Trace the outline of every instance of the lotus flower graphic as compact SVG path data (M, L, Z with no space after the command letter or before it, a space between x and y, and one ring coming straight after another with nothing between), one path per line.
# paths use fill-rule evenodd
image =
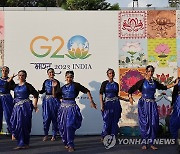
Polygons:
M88 58L91 54L88 54L89 50L89 44L86 38L80 35L76 35L72 37L71 36L70 40L69 40L67 45L68 51L69 54L64 54L68 57L72 59L84 59Z
M158 110L160 118L164 118L169 115L171 114L171 110L172 110L170 106L168 105L162 104L164 105L160 106L158 104Z
M166 44L158 44L160 45L156 46L155 52L159 54L158 57L160 58L164 58L168 56L167 54L170 52L170 49L168 45Z

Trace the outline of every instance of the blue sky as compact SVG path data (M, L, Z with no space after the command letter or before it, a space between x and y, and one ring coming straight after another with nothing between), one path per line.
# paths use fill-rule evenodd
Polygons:
M152 4L151 8L152 7L165 7L169 6L168 4L168 0L138 0L139 2L139 7L146 7L147 4ZM107 0L105 1L112 3L110 4L119 3L120 7L132 7L132 1L134 0Z

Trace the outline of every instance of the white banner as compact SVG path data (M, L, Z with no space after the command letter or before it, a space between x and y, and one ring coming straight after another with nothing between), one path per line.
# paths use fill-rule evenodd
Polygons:
M92 109L86 95L80 93L77 102L81 110L83 117L82 127L77 132L77 134L100 134L103 125L100 108L99 95L99 89L102 82L107 79L106 72L107 68L113 68L116 72L116 81L118 82L119 67L118 66L118 11L110 11L106 12L102 11L78 11L49 11L8 11L4 13L5 24L4 41L5 39L4 52L4 64L10 67L10 75L17 72L22 69L26 70L28 74L27 81L33 85L37 90L41 89L44 81L48 77L46 72L49 67L55 68L56 75L55 78L59 80L62 86L65 82L65 71L69 69L75 71L75 81L79 82L90 90L91 90L94 100L98 108L97 110ZM32 134L35 135L42 135L43 133L42 111L41 108L42 100L40 97L38 104L40 109L39 113L33 113ZM51 130L49 132L51 135Z

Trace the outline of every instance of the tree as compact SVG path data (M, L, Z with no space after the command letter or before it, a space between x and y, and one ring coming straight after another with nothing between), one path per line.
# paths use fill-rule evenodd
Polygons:
M110 3L109 3L104 0L67 0L66 2L68 10L105 10L109 9L110 5Z
M56 0L7 0L5 6L16 7L56 7Z
M104 0L0 0L0 7L36 7L61 7L66 10L120 10L119 4L117 3L113 5L112 5Z
M8 0L0 0L0 7L2 7L6 5L6 1Z
M66 0L56 0L56 5L57 7L61 7L61 6L66 4Z
M114 3L116 4L111 5L109 9L110 10L120 10L120 7L118 3Z
M170 8L171 7L176 7L180 6L180 0L168 0Z

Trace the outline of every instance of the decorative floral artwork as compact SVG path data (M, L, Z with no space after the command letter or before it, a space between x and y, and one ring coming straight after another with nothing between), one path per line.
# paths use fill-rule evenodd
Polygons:
M165 10L152 10L147 12L147 37L152 39L153 38L176 38L176 11L172 10L168 11L169 10L163 11Z
M176 10L176 38L179 39L180 37L180 10Z
M155 67L154 78L161 83L165 85L171 84L179 75L180 78L180 10L157 10L139 11L135 10L131 11L123 11L125 10L119 12L118 18L119 24L118 30L119 38L118 42L119 56L119 75L120 95L125 97L130 87L135 84L138 80L142 79L145 73L145 67L148 65L152 65ZM160 119L160 123L163 127L164 131L166 131L165 118L170 115L171 110L171 106L172 92L173 88L166 90L156 90L155 96L158 107L159 115ZM121 125L133 125L131 124L139 125L135 123L136 119L134 115L138 112L132 108L132 109L127 105L123 105L124 108L128 108L124 112L122 116L122 121ZM140 93L136 92L134 96L140 96ZM135 97L135 103L137 103L139 97ZM129 112L134 113L130 116Z
M2 11L0 11L0 67L1 69L4 64L4 12ZM2 128L2 132L0 132L0 135L2 133L3 135L4 131L3 133L4 129L5 128ZM2 74L0 70L0 72L0 77Z
M161 58L166 57L167 57L167 56L170 51L170 49L168 45L166 44L162 44L164 43L157 45L155 49L155 52L160 56L158 57L163 57Z
M180 67L180 39L176 39L177 51L177 66Z
M157 74L155 75L155 79L161 83L165 84L166 85L171 84L173 82L174 76L170 76L170 74L166 74L162 73L163 74Z
M126 70L126 68L122 69L124 68L120 69L120 94L123 96L127 96L127 93L130 87L131 87L138 81L144 78L145 70L145 68L141 68L131 69L127 68ZM139 94L138 90L135 94L135 95L139 95Z
M146 33L146 28L147 16L147 12L145 11L121 11L119 14L119 38L123 39L134 38L138 39L139 38L146 38L147 34Z
M0 11L0 67L2 67L4 63L4 15L3 11Z
M119 51L119 67L124 68L130 68L145 67L147 64L148 63L147 58L147 42L141 39L142 40L138 40L132 39L131 41L125 40L123 40L119 41L120 50Z
M170 67L172 65L176 65L177 61L176 44L176 39L148 39L148 61L149 63L153 62L157 62L158 67Z
M170 106L171 105L167 105L163 104L164 105L159 106L161 105L158 105L158 109L159 117L163 119L170 115L172 110Z
M164 132L166 132L167 128L168 130L166 123L166 118L170 116L172 110L171 105L171 96L172 92L170 95L170 97L168 97L167 91L163 91L160 95L156 96L156 101L158 105L159 121L160 119L159 123L162 127Z
M154 79L165 85L168 85L172 83L177 77L177 67L172 68L168 68L168 72L166 66L165 68L161 68L157 67L155 69L154 76L153 74ZM156 90L156 95L154 96L158 98L158 101L160 96L160 99L163 95L163 97L167 97L168 100L171 100L172 94L172 92L173 88L169 88L171 89L163 90Z

